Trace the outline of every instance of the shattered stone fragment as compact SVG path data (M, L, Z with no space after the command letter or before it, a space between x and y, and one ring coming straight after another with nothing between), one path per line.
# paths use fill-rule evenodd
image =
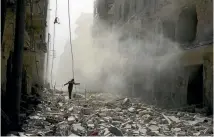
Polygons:
M178 118L174 116L168 116L168 118L177 123L181 122L180 121L179 118Z
M71 112L72 111L73 111L74 108L72 107L67 110Z
M128 124L123 128L127 129L131 129L133 127L129 124Z
M103 132L104 137L105 136L109 134L110 133L108 129L109 128L105 128Z
M54 124L60 122L59 119L55 118L57 117L47 116L46 118L46 122L47 121L52 124Z
M181 130L178 134L177 132L177 136L186 136L186 132L182 131Z
M47 111L51 111L51 108L47 107L46 109Z
M174 133L175 132L177 132L181 131L181 128L173 128Z
M129 100L131 99L125 98L122 103L122 105L126 106L130 105L131 101Z
M82 114L86 115L90 115L92 112L93 111L89 108L82 108L81 111Z
M141 128L140 127L139 132L145 134L147 133L147 129L145 128Z
M79 137L79 136L73 133L69 135L70 137L73 136Z
M74 116L70 116L68 119L69 124L73 124L76 120Z
M146 134L150 136L158 136L158 134L154 131L147 131L147 133Z
M102 119L108 122L111 122L112 120L112 118L110 117L105 117Z
M110 126L108 129L110 132L116 136L123 136L123 135L122 131L117 128L118 127Z
M134 111L135 113L135 108L134 107L130 107L129 109L128 107L128 111L133 113Z
M155 125L150 125L148 128L152 131L158 131L159 129L159 127Z
M210 127L204 130L204 135L212 135L213 133L213 127Z
M88 124L87 126L92 129L92 127L93 129L95 125L93 124Z
M74 131L84 131L86 129L80 125L82 124L80 123L76 123L78 124L74 124L72 125L74 129Z
M73 97L77 99L84 98L84 96L83 95L74 93L73 96Z
M23 132L19 132L19 136L23 137L27 137Z
M43 119L44 121L44 118L39 116L31 116L28 118L33 119Z
M115 126L120 125L122 123L119 121L112 121L112 124Z
M194 136L198 136L202 133L200 132L196 132L198 133L193 133Z

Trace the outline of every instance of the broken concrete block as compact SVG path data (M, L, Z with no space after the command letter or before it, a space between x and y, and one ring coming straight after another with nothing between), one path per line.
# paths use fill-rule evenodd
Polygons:
M73 133L72 133L68 136L72 137L70 136L74 136L79 137L79 136Z
M69 124L73 124L76 120L74 116L70 116L69 118L68 116L68 120Z
M147 131L147 133L146 134L150 136L158 136L158 134L156 132L152 131Z
M127 129L131 129L133 127L129 124L127 124L127 126L126 124L124 128Z
M45 119L43 117L37 116L31 116L28 118L33 119Z
M93 124L87 124L87 125L89 128L93 129L95 125Z
M122 103L122 105L126 106L130 105L131 101L129 100L131 99L125 98Z
M175 132L177 132L181 131L181 128L173 128L172 130Z
M159 127L155 125L150 125L148 128L152 131L158 131L159 129Z
M81 126L81 123L76 123L78 124L72 124L74 131L85 131L85 128Z
M79 94L73 94L73 97L78 99L83 98L85 98L83 95Z
M73 112L73 109L75 108L71 107L67 110L71 112L72 110Z
M112 126L108 128L109 132L110 132L116 136L123 136L123 134L121 130L116 127Z
M109 134L110 133L108 129L109 128L105 128L103 132L104 137L105 136Z
M82 114L86 115L90 115L92 112L91 108L82 108L81 111Z
M112 120L112 118L110 117L105 117L102 119L108 122L111 122Z
M141 128L139 129L140 133L146 134L147 133L147 129L145 128Z
M175 122L178 123L180 122L179 118L178 118L174 116L167 116L170 120Z
M121 124L121 122L119 121L112 121L112 124L115 126L117 126Z
M135 112L135 108L134 107L130 107L129 109L128 107L128 111L132 113Z

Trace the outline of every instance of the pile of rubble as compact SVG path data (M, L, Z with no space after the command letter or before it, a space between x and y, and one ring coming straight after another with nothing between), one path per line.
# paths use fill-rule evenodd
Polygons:
M55 94L45 91L43 97L44 101L39 105L35 113L29 117L23 127L26 132L18 134L21 136L147 136L145 135L154 136L172 136L176 135L187 136L200 136L213 135L213 121L212 116L208 117L202 116L201 114L164 110L140 103L135 99L130 99L126 98L120 99L116 99L112 94L91 93L87 93L87 97L83 94L76 94L72 100L68 100L67 96L63 94Z

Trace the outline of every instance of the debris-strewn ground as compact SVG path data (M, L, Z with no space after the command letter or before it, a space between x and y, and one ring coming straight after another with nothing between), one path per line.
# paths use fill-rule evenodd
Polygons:
M93 136L113 136L111 135L122 136L155 135L168 136L177 135L186 136L213 135L213 121L212 116L206 117L196 113L192 113L173 111L169 111L163 110L137 102L135 99L123 98L116 98L115 95L100 93L87 93L86 98L84 94L77 94L72 100L68 100L66 94L57 93L53 94L48 91L44 91L43 97L44 101L38 107L35 113L31 115L24 125L25 133L18 133L22 136L50 136L84 136L88 135Z

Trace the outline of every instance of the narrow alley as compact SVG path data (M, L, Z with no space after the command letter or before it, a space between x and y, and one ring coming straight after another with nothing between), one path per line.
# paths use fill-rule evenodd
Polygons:
M116 136L214 136L213 127L213 0L2 0L1 41L1 136L7 136Z

